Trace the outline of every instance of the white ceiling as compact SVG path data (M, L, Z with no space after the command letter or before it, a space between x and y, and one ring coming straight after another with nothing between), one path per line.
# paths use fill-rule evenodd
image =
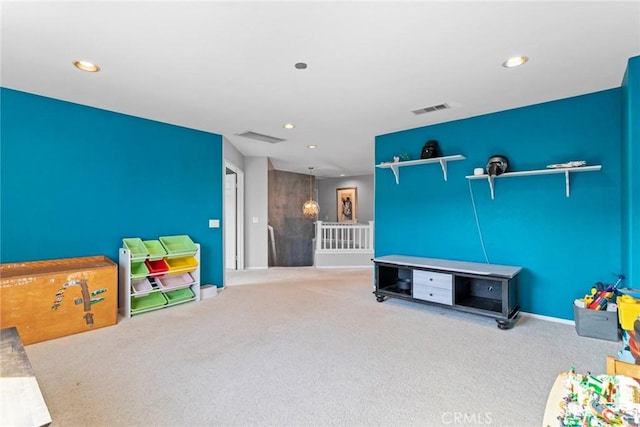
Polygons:
M269 156L276 169L304 173L313 165L317 176L372 174L374 139L376 135L589 93L620 86L629 57L640 55L640 1L504 1L500 2L480 1L349 1L165 2L157 1L39 2L27 1L2 1L1 86L54 98L224 135L245 156ZM287 139L274 145L234 135L246 130ZM103 67L100 73L81 72L70 64L77 59L92 61ZM531 61L519 68L507 69L500 64L513 55L528 55ZM454 108L417 116L410 111L440 103L448 103ZM309 64L305 71L294 68L297 61ZM293 131L282 128L287 121L297 124ZM308 144L318 144L317 150L307 149Z

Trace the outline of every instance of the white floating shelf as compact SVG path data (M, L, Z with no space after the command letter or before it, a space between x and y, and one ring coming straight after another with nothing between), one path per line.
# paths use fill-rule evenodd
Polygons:
M412 160L396 162L383 163L376 165L376 167L384 169L390 168L395 176L396 184L399 184L399 167L412 166L433 163L440 163L443 173L443 177L446 182L447 180L447 162L452 161L464 160L466 158L461 155L451 155L453 156L448 156L426 159Z
M589 172L601 170L602 166L600 165L596 165L592 166L586 166L567 168L554 168L535 170L512 172L508 172L495 176L491 176L487 174L479 175L469 175L465 178L472 180L484 179L488 181L491 194L491 199L494 199L494 180L500 178L507 178L521 176L553 174L558 174L563 173L565 177L566 197L570 197L570 189L569 174L575 172Z

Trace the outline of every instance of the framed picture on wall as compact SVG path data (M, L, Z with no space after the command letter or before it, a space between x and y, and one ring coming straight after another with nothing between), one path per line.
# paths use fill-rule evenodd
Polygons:
M336 189L337 205L337 218L338 222L357 222L357 187L349 187L347 188L340 188Z

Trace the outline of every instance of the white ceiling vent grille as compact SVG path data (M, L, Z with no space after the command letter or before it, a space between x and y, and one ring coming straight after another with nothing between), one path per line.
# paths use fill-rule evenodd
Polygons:
M414 110L412 112L417 115L428 113L432 112L452 108L446 103L442 103L444 104L440 104Z
M252 139L270 143L275 144L273 143L278 143L286 140L284 139L275 137L258 133L257 132L247 131L248 132L239 133L235 135L240 136Z

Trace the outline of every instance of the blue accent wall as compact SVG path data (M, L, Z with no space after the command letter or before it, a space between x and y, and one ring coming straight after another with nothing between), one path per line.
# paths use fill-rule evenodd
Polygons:
M417 159L425 142L430 139L438 140L444 155L463 154L467 160L448 162L448 182L444 181L439 163L400 168L400 184L396 185L391 169L376 168L375 183L376 256L398 254L486 263L474 214L473 197L489 263L522 266L524 270L519 277L518 302L523 311L572 320L572 300L584 296L595 282L613 283L616 273L621 272L621 138L622 90L618 88L591 94L460 120L378 136L375 145L375 162L391 161L394 156L406 153ZM495 154L507 155L511 171L545 169L548 164L585 159L589 165L602 164L602 171L574 173L570 176L571 197L565 197L565 174L530 176L496 179L495 200L491 199L487 180L466 180L476 167L484 167L489 157Z
M222 228L208 229L208 218L222 218L222 170L223 164L221 136L7 89L1 88L1 128L0 259L2 263L99 255L105 255L117 262L119 249L125 236L152 239L167 235L188 235L201 246L201 281L221 286L223 279L223 251Z
M626 284L630 287L640 287L640 166L640 115L640 57L634 57L629 60L622 88L623 92L623 145L622 166L623 184L622 224L623 232L622 250L623 270L627 276Z

